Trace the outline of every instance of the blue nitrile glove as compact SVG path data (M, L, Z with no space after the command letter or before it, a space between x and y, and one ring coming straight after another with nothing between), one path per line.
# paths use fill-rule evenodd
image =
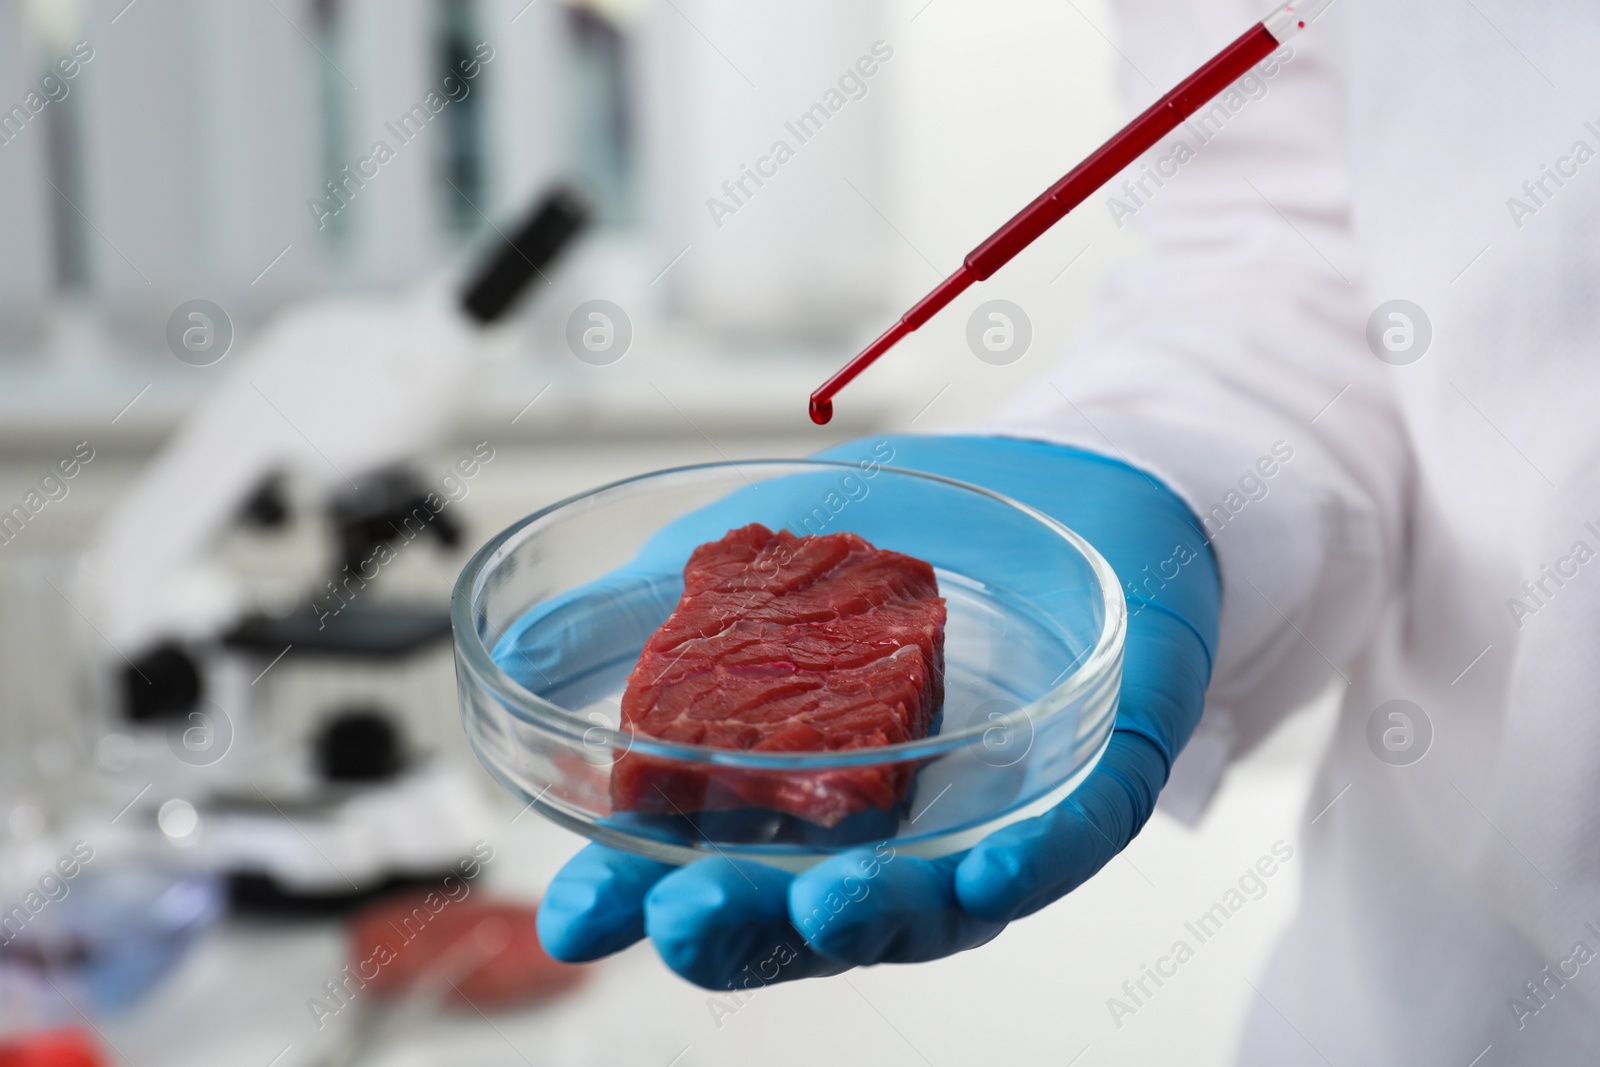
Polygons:
M1119 709L1109 746L1088 778L1054 810L1000 829L966 852L928 861L903 855L881 864L871 848L838 854L797 875L755 863L713 857L679 868L594 844L585 848L557 875L538 914L540 938L553 957L576 962L608 955L648 935L672 970L709 989L835 973L852 965L929 960L983 944L1014 919L1030 914L1080 885L1126 846L1147 821L1175 758L1199 721L1217 635L1221 584L1199 521L1172 492L1147 475L1122 463L1062 446L1002 438L897 436L845 445L821 454L824 459L877 462L973 483L1038 508L1082 535L1107 559L1123 584L1130 608ZM600 579L615 602L607 626L637 629L640 641L676 601L682 582L660 578L660 569L643 563ZM529 678L573 649L596 645L571 630L590 616L573 611L563 627L511 628L494 655L511 675ZM714 505L667 527L659 537L710 540L751 519L719 515ZM831 900L854 900L823 925L806 922ZM950 536L986 551L985 531L950 530ZM1047 581L1020 558L1013 565L1024 582ZM871 891L860 897L847 891L870 870ZM930 521L908 510L907 523ZM560 601L539 611L561 611Z

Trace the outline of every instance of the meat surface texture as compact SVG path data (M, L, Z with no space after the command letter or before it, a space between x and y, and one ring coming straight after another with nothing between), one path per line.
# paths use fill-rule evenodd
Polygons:
M684 570L685 589L674 611L646 643L621 700L622 728L637 735L718 748L767 752L844 750L893 744L927 737L943 700L943 644L946 610L932 567L922 560L877 548L850 532L803 538L754 523L695 549ZM685 814L754 806L782 811L830 828L859 810L893 808L909 791L915 768L909 763L812 771L759 771L665 761L630 750L612 767L611 790L615 810Z

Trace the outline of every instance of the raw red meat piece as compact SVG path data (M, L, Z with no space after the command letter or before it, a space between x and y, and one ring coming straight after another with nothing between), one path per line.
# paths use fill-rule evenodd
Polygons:
M353 916L349 928L350 973L360 980L362 991L378 997L401 997L422 981L436 984L444 1004L457 1009L503 1009L540 1001L570 987L584 976L585 968L555 961L544 952L535 930L536 908L525 904L481 898L475 891L470 899L451 900L442 890L405 892L376 901Z
M943 643L946 609L929 563L876 547L851 532L803 538L754 523L696 549L684 569L685 590L673 613L647 641L621 701L623 730L665 740L749 751L816 751L880 746L926 737L943 700ZM630 750L612 767L611 798L614 809L679 814L755 806L784 811L830 828L858 810L892 808L909 790L914 766L858 767L817 772L762 772L671 764Z

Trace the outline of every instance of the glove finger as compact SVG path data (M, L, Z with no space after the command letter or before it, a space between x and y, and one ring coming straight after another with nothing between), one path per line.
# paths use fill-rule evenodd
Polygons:
M1121 851L1147 819L1166 774L1166 761L1157 748L1141 735L1116 730L1098 766L1073 794L1048 813L1007 826L985 838L966 855L955 872L954 889L963 909L974 916L1003 923L1028 915L1078 887Z
M851 852L830 858L797 876L788 890L789 920L815 950L833 959L856 965L922 962L981 945L999 933L1004 924L981 920L963 911L952 883L959 856L930 860L897 855L892 848L881 846L877 850Z
M619 951L645 937L644 903L646 895L657 882L675 870L673 866L591 843L568 862L553 880L539 908L536 921L541 944L552 957L567 962L587 962Z
M813 952L788 921L787 893L793 875L764 865L712 857L678 869L656 883L645 900L645 928L665 963L678 974L697 985L714 990L742 989L802 978L837 973L846 968Z

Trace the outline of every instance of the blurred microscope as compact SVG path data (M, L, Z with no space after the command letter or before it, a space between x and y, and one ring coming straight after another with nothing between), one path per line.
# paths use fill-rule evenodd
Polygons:
M486 332L506 317L533 280L545 274L585 226L590 208L576 191L559 186L459 285L434 282L397 300L329 301L288 312L266 329L222 388L174 436L108 524L98 557L99 623L109 644L126 652L108 696L119 717L107 760L129 792L149 786L121 821L188 845L193 863L225 878L234 907L335 913L398 887L438 880L486 833L487 810L457 725L447 593L464 532L458 503L495 452L493 441L478 441L430 479L416 461L441 446L473 381Z

